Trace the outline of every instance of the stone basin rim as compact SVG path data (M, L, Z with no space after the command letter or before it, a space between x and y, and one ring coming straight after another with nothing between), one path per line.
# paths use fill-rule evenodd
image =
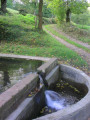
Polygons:
M39 118L33 119L36 120L44 120L42 119L49 120L87 120L86 118L90 117L90 111L89 113L90 107L90 77L87 75L82 71L70 66L62 64L60 64L61 70L62 71L64 71L65 72L62 68L63 67L70 69L70 73L71 71L72 73L71 69L72 70L77 74L81 76L81 78L85 79L85 81L83 81L83 84L86 85L87 89L88 87L88 91L87 93L81 100L76 103L65 108L54 113L49 114L41 117ZM66 71L65 75L66 74L69 72ZM76 115L79 115L80 113L80 117ZM75 82L78 83L80 82ZM67 77L66 75L65 77Z

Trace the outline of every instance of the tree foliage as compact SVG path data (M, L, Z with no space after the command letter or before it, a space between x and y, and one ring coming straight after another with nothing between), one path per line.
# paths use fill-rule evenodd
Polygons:
M49 1L49 7L51 8L53 13L57 16L58 20L60 20L60 21L64 20L64 19L67 15L68 10L71 14L72 13L76 14L83 13L87 8L87 4L86 0L53 0Z
M29 13L33 14L37 13L38 9L38 4L37 0L31 0L33 1L27 0L21 0L22 4L21 4L17 2L15 5L15 9L19 10L23 10Z
M72 14L71 20L75 23L79 24L86 25L90 26L90 14L87 10L85 13L81 14L80 13L78 17L78 14Z
M43 5L43 11L42 9L43 17L50 18L53 16L50 8L48 8L48 6L45 2Z
M7 7L9 8L13 8L13 0L7 0Z

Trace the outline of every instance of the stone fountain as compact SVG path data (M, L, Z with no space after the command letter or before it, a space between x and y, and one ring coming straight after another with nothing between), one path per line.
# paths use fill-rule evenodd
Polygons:
M45 103L44 86L42 83L38 88L39 82L39 76L37 73L33 73L29 75L28 75L21 81L16 84L0 95L0 120L28 120L26 119L30 120L34 119L35 120L44 120L42 119L49 120L87 120L88 117L90 117L90 77L85 74L84 72L73 67L62 64L58 64L58 60L56 58L48 59L45 58L45 63L38 68L37 67L37 71L42 72L44 72L46 76L45 78L47 81L49 86L53 85L55 82L59 80L59 79L69 81L67 82L73 83L76 87L81 89L82 92L83 90L84 95L81 100L77 102L74 104L68 106L61 110L56 111L56 112L39 117L38 115ZM16 58L18 57L22 59L23 58L29 58L30 60L30 56L16 56L11 55L11 57L15 57ZM37 87L37 91L34 94L34 95L29 96L29 93L30 95L32 91L36 90ZM4 54L3 58L5 56ZM10 58L10 55L9 56ZM35 58L36 60L36 57ZM44 62L44 59L43 60Z

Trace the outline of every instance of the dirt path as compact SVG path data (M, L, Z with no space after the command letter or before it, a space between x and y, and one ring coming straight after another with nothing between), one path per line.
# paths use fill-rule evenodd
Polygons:
M53 25L53 29L54 29L61 34L65 36L72 41L73 41L89 49L90 49L90 45L87 43L85 43L74 38L66 34L62 31L59 29L58 29L56 25Z
M81 57L87 61L88 65L88 69L90 72L90 54L85 51L84 50L73 45L58 37L54 35L49 31L44 28L45 30L46 31L53 37L61 43L65 45L67 47L78 53ZM90 73L87 74L90 76Z

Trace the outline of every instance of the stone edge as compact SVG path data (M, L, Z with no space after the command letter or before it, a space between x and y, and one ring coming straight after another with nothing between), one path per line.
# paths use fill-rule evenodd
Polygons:
M61 78L68 79L69 79L69 76L71 80L72 78L74 81L79 83L83 83L88 87L88 91L87 95L78 102L75 104L68 107L64 109L48 115L46 115L42 117L35 119L33 120L44 120L42 119L48 120L52 120L50 119L55 120L84 120L88 119L89 116L90 118L90 77L86 75L83 71L77 69L70 66L65 65L61 64L60 63ZM80 76L82 80L81 81L81 82L80 81ZM73 75L76 74L78 75Z

